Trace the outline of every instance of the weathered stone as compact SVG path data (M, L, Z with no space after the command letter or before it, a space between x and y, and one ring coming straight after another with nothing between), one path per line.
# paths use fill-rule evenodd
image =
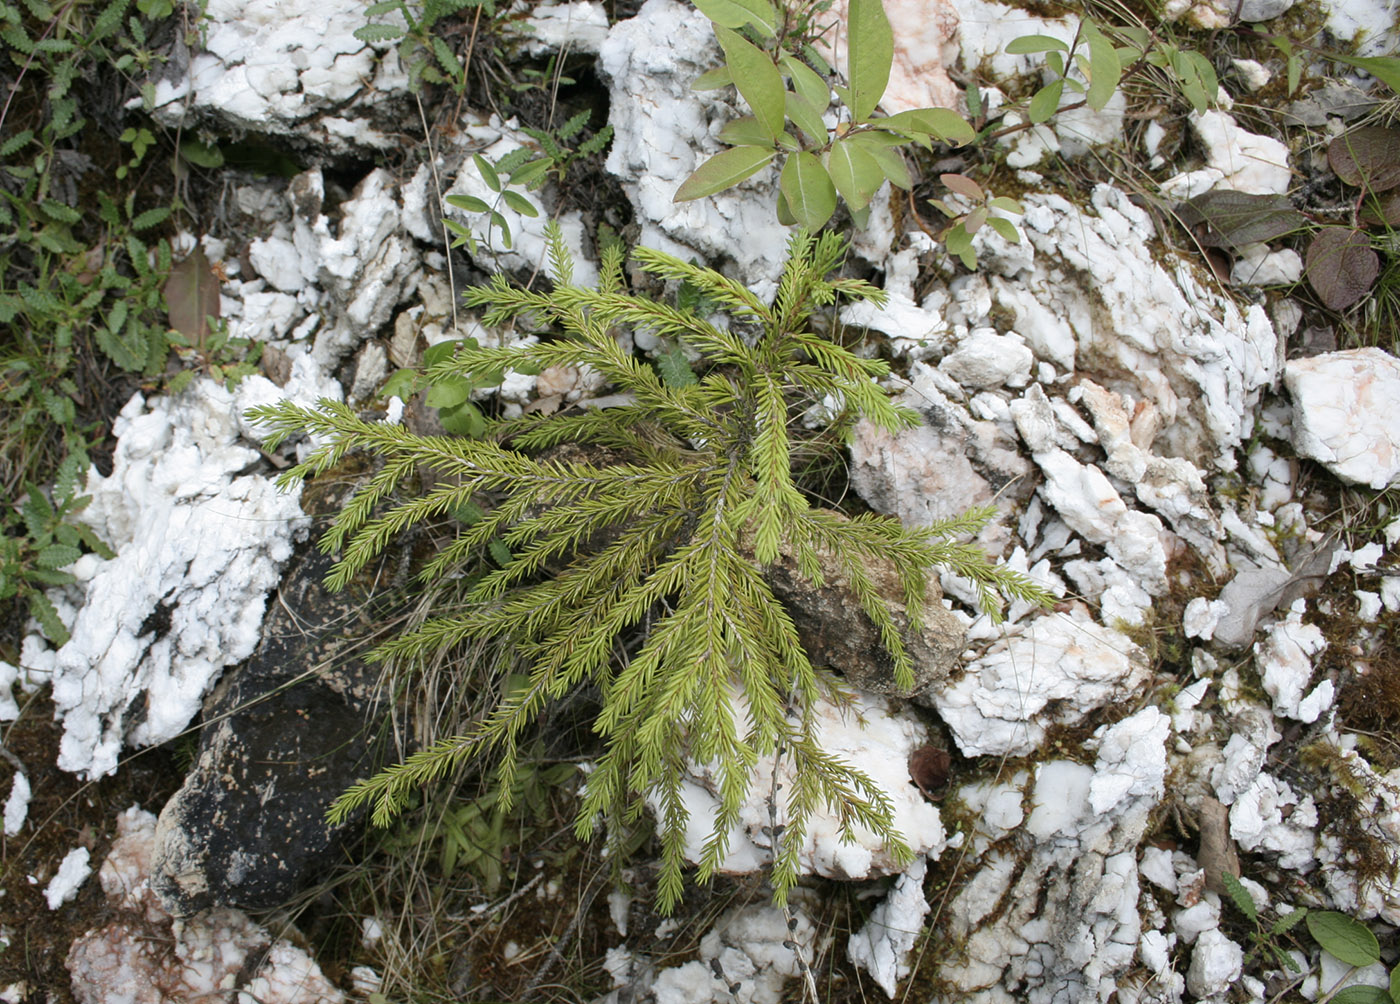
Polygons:
M349 594L330 594L321 584L332 559L307 545L293 563L265 623L262 643L251 659L227 675L206 704L204 728L195 764L184 784L159 815L150 883L167 910L178 917L218 906L269 907L285 902L315 868L328 862L342 828L328 826L325 816L332 801L366 770L376 672L353 653L351 624L362 617L363 603Z
M895 681L893 660L881 640L880 629L863 610L846 564L829 550L815 548L823 583L819 589L800 573L796 559L785 549L775 562L765 568L765 576L778 599L787 607L802 643L812 661L842 672L853 685L877 693L908 697L944 680L957 663L965 642L965 627L941 604L942 594L936 576L928 576L923 602L921 631L910 632L903 588L892 560L866 557L861 566L876 594L890 612L914 667L913 687L903 689Z

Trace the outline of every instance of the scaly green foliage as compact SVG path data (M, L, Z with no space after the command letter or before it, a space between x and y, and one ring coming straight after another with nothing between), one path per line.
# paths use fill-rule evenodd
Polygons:
M979 582L994 609L993 587L1014 596L1039 596L1028 582L945 537L977 526L978 514L945 527L910 530L891 518L869 514L850 519L810 505L792 478L793 417L814 400L838 397L849 412L893 431L915 424L913 413L893 403L875 381L887 368L812 333L808 320L841 298L879 301L883 294L863 281L826 278L844 251L839 237L797 235L772 305L720 274L650 249L636 252L637 264L660 279L688 282L730 315L727 331L696 314L624 292L621 249L606 250L598 289L573 286L570 261L556 230L550 245L557 285L549 294L515 289L502 277L465 295L492 326L527 318L557 325L566 337L522 348L485 349L466 346L428 368L430 381L555 366L590 367L631 399L622 406L490 422L482 439L416 436L398 425L369 422L331 401L312 411L285 402L252 412L270 430L269 449L295 434L311 432L320 444L281 480L285 487L333 468L352 449L375 453L383 465L337 517L321 546L344 551L328 582L343 587L404 530L471 505L483 511L427 564L420 576L433 582L462 569L499 539L510 552L470 588L468 604L380 647L379 656L419 657L468 640L504 639L531 663L528 685L511 691L472 733L440 743L350 789L332 811L337 820L368 803L378 824L388 823L415 788L488 751L500 755L500 798L509 801L522 730L551 703L584 683L598 688L602 707L593 727L605 745L578 809L576 832L588 837L602 815L635 821L654 797L663 849L659 905L668 910L682 897L686 817L681 788L688 760L717 764L721 806L698 871L702 881L720 866L759 758L782 749L796 770L785 804L788 823L773 875L778 899L795 883L805 827L824 805L847 831L862 825L901 852L887 795L868 777L822 750L813 733L818 702L835 685L812 667L791 619L764 579L764 567L784 551L819 585L818 553L836 554L892 655L901 686L912 683L912 667L895 624L864 570L870 558L895 562L913 631L918 629L926 573L946 563ZM618 345L614 328L642 328L686 344L703 358L699 379L669 381ZM436 486L414 491L419 471L432 471Z

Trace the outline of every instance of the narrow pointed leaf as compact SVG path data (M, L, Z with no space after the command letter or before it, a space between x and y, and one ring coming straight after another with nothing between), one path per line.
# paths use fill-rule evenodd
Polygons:
M782 131L786 113L785 90L781 74L769 56L732 30L716 26L715 33L723 49L737 88L770 138L775 140Z
M886 178L878 162L860 145L840 140L833 144L827 158L827 168L834 186L853 211L865 208L874 194Z
M202 249L197 246L193 253L172 268L163 289L167 304L169 325L196 345L200 345L210 332L209 317L220 317L219 283Z
M780 58L782 69L788 74L794 90L820 112L824 112L830 104L831 90L827 82L817 73L808 66L790 54L784 53Z
M1037 91L1030 101L1028 115L1031 123L1040 124L1048 120L1058 109L1064 85L1064 80L1056 80Z
M767 165L775 155L774 150L751 146L740 146L717 154L704 163L682 184L673 197L674 202L686 201L711 195L731 187L746 179Z
M488 204L477 197L464 195L447 195L446 202L450 205L471 212L487 212L490 208Z
M786 105L787 115L814 143L823 144L827 141L828 133L820 113L803 96L789 91L786 95Z
M1017 55L1051 51L1069 52L1069 46L1059 39L1050 36L1040 35L1028 35L1014 39L1007 44L1004 51L1008 54Z
M1103 110L1116 91L1121 78L1122 68L1117 52L1112 43L1100 33L1096 31L1089 35L1089 73L1090 83L1086 96L1086 102L1093 110Z
M811 231L819 230L830 218L836 207L836 192L830 176L817 157L809 153L796 153L789 157L780 177L780 187L797 222Z
M848 83L852 97L850 105L854 121L860 123L868 119L875 109L887 86L893 59L893 36L891 26L880 0L850 0L848 22Z
M921 108L909 110L878 120L875 124L882 128L906 132L918 132L933 136L952 145L962 145L971 142L976 136L976 132L966 120L955 111L945 108Z

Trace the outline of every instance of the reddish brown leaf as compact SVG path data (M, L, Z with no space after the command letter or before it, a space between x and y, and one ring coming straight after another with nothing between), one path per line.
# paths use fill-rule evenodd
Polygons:
M219 284L202 249L197 247L193 253L172 268L163 290L167 302L169 325L197 346L201 345L211 330L209 318L218 318L220 314Z
M1365 127L1353 130L1333 140L1328 149L1328 159L1333 170L1342 181L1355 186L1365 186L1370 192L1380 192L1400 185L1400 129L1381 127Z
M1392 191L1383 196L1378 196L1367 201L1362 210L1361 216L1363 220L1370 224L1381 224L1395 227L1400 226L1400 191Z
M933 745L925 745L913 751L910 756L908 766L911 779L920 789L926 797L935 798L948 783L951 760L950 751Z
M1342 227L1327 227L1320 230L1309 246L1306 258L1306 274L1310 284L1327 307L1339 311L1353 304L1366 294L1379 274L1379 259L1364 232Z

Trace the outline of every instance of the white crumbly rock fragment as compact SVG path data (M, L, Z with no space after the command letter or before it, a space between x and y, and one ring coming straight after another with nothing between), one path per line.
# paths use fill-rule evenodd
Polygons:
M55 910L75 897L79 889L91 873L89 850L84 846L69 851L62 860L56 873L45 888L46 901L50 910Z
M964 946L962 956L943 965L940 975L957 998L983 990L971 1000L1039 1003L1110 999L1135 964L1141 941L1137 847L1146 831L1150 812L1159 801L1165 770L1166 719L1151 707L1100 732L1101 752L1095 767L1064 761L1047 761L1037 766L1030 799L1031 813L1019 830L1025 843L1013 857L992 851L949 906L952 937ZM1131 749L1138 740L1148 747L1140 752ZM1124 770L1130 776L1126 785L1120 783ZM1096 777L1108 780L1096 789Z
M1186 976L1186 989L1198 999L1212 997L1221 994L1238 981L1242 973L1243 952L1240 947L1217 929L1204 931L1197 939L1192 951L1191 963Z
M1144 878L1173 895L1177 893L1177 875L1173 864L1171 851L1149 845L1142 849L1139 871Z
M566 49L571 54L597 54L609 31L607 11L602 4L581 0L569 3L515 4L511 13L522 12L526 15L521 26L527 30L519 33L525 51L535 56ZM511 26L515 32L514 22L507 20L502 23Z
M26 775L16 770L4 807L3 830L5 837L15 837L20 831L27 817L28 807L32 795L30 783Z
M1170 719L1155 707L1149 707L1113 725L1101 727L1095 734L1098 756L1089 790L1089 804L1095 813L1106 813L1130 796L1146 796L1156 800L1163 795L1166 770L1166 742L1171 730Z
M387 148L397 142L372 126L367 116L373 105L396 93L407 94L408 80L388 43L383 61L373 47L353 35L366 24L363 4L356 0L210 0L201 9L201 47L190 57L189 74L156 81L154 114L161 123L175 127L195 115L216 115L234 127L260 133L295 135L338 152L366 148ZM354 113L356 121L342 117Z
M1107 477L1098 467L1081 463L1065 450L1056 448L1032 454L1046 478L1039 490L1070 528L1090 542L1103 545L1111 558L1132 576L1139 586L1152 595L1158 595L1166 589L1166 555L1161 536L1162 526L1159 517L1128 508Z
M800 963L790 944L805 952L810 963L816 929L803 910L794 907L795 928L790 931L782 911L766 903L735 908L724 915L700 941L698 959L660 972L647 991L656 1004L729 1004L737 1000L747 1004L777 1004L783 997L784 981L800 974Z
M1313 674L1312 658L1323 650L1327 643L1320 629L1315 625L1303 623L1302 616L1305 611L1305 600L1298 599L1284 618L1270 627L1264 639L1255 644L1256 664L1265 690L1273 699L1275 712L1308 723L1315 722L1322 711L1330 707L1334 693L1334 686L1330 680L1323 680L1308 694L1303 694Z
M857 692L855 703L846 709L822 701L815 716L815 738L825 752L861 771L891 798L894 826L915 854L936 856L948 843L937 807L927 801L909 779L908 760L913 751L928 742L925 728L910 711L895 708L881 696ZM860 826L854 828L852 841L843 840L835 816L820 808L808 821L804 842L798 854L802 873L856 880L900 871L888 845ZM770 860L772 822L767 801L773 782L773 758L760 758L752 771L752 783L720 870L740 874L760 869ZM692 766L682 792L687 811L685 857L698 862L712 833L719 804L717 796L719 777L714 765ZM778 781L786 792L792 790L790 756L779 766ZM779 826L787 825L785 802L780 794L776 820Z
M1364 57L1393 55L1400 45L1400 29L1397 25L1394 5L1388 0L1348 0L1330 3L1326 6L1328 30L1344 41L1357 43L1356 54Z
M1222 615L1228 611L1228 606L1218 600L1208 600L1203 597L1195 597L1188 602L1183 612L1183 631L1187 638L1199 638L1206 641L1211 639Z
M1108 627L1113 627L1121 623L1131 626L1141 626L1152 606L1152 597L1110 557L1095 562L1077 560L1066 562L1064 566L1065 574L1074 584L1080 596L1087 601L1099 603L1099 622Z
M1382 599L1379 593L1367 590L1357 590L1352 591L1358 602L1357 618L1368 623L1374 623L1378 618L1382 608Z
M1034 356L1018 336L998 334L995 329L979 328L973 330L956 348L939 363L939 368L965 387L976 389L988 389L1003 386L1021 387L1028 384Z
M1381 851L1389 862L1376 870L1374 862L1366 868L1371 877L1359 881L1357 877L1359 863L1354 852L1346 849L1338 835L1327 831L1320 834L1316 851L1319 877L1333 906L1365 922L1376 917L1391 925L1400 924L1400 767L1381 775L1353 749L1338 748L1334 751L1343 761L1336 769L1361 791L1354 808L1354 825L1362 826L1373 840L1373 849Z
M1286 194L1291 182L1291 173L1288 163L1288 147L1278 139L1251 133L1241 128L1232 116L1225 111L1211 110L1191 116L1193 129L1206 149L1208 167L1220 172L1220 180L1216 187L1252 194Z
M895 997L899 980L911 973L908 957L919 937L930 906L924 894L923 884L927 869L926 859L920 857L900 876L891 892L872 912L864 927L850 937L846 953L852 963L866 970L892 1001Z
M1301 257L1292 249L1271 250L1264 244L1253 244L1243 249L1231 268L1231 283L1242 286L1266 286L1289 285L1299 282L1303 273L1303 263Z
M1255 409L1264 389L1273 385L1281 365L1279 340L1262 306L1241 309L1229 299L1199 283L1186 262L1160 262L1151 219L1118 189L1100 184L1082 208L1057 195L1036 193L1023 196L1022 245L988 245L979 251L980 272L989 284L992 305L1014 317L1011 326L1038 358L1066 375L1080 371L1102 386L1151 408L1156 431L1133 444L1153 455L1186 458L1203 471L1234 468L1234 451L1252 433ZM968 316L969 327L988 323L990 318Z
M1040 745L1049 724L1078 722L1095 709L1132 693L1147 679L1142 651L1125 636L1095 623L1080 604L1066 614L1047 614L1032 619L1024 628L992 646L987 652L967 665L964 676L928 696L966 756L1029 754Z
M788 230L779 223L774 212L776 173L770 167L733 189L708 197L675 204L673 197L680 184L710 156L726 148L715 137L724 124L742 114L719 97L720 92L695 92L690 85L700 74L722 63L710 22L699 10L669 0L647 0L635 17L616 23L600 50L598 67L611 84L610 122L615 131L605 168L621 180L641 228L639 243L683 258L729 259L749 286L775 283L785 262Z
M1241 851L1264 851L1276 854L1278 867L1298 872L1310 872L1316 859L1314 849L1318 817L1313 798L1308 796L1301 797L1285 782L1261 771L1249 786L1237 796L1229 811L1230 833Z
M53 699L64 726L58 766L94 778L114 771L123 742L146 746L165 742L183 730L198 711L204 693L224 667L248 657L257 645L267 592L276 586L295 537L309 526L293 494L279 491L269 478L237 473L257 459L257 451L240 442L234 395L212 380L199 379L175 398L132 398L113 426L118 442L110 476L90 472L85 491L94 499L82 516L117 553L81 585L85 600L71 622L71 639L53 657ZM135 726L126 724L134 706L145 711Z
M1341 479L1381 490L1400 479L1400 424L1394 416L1400 415L1400 360L1379 348L1370 347L1323 354L1289 361L1285 369L1284 380L1293 399L1293 443L1300 456L1318 460Z
M118 835L98 875L110 909L104 926L90 930L73 941L66 962L72 978L72 992L79 1004L170 1004L175 1001L230 1000L240 1004L344 1004L345 995L326 979L313 959L285 939L276 939L237 909L217 908L172 921L149 886L149 871L157 817L135 805L117 817Z

